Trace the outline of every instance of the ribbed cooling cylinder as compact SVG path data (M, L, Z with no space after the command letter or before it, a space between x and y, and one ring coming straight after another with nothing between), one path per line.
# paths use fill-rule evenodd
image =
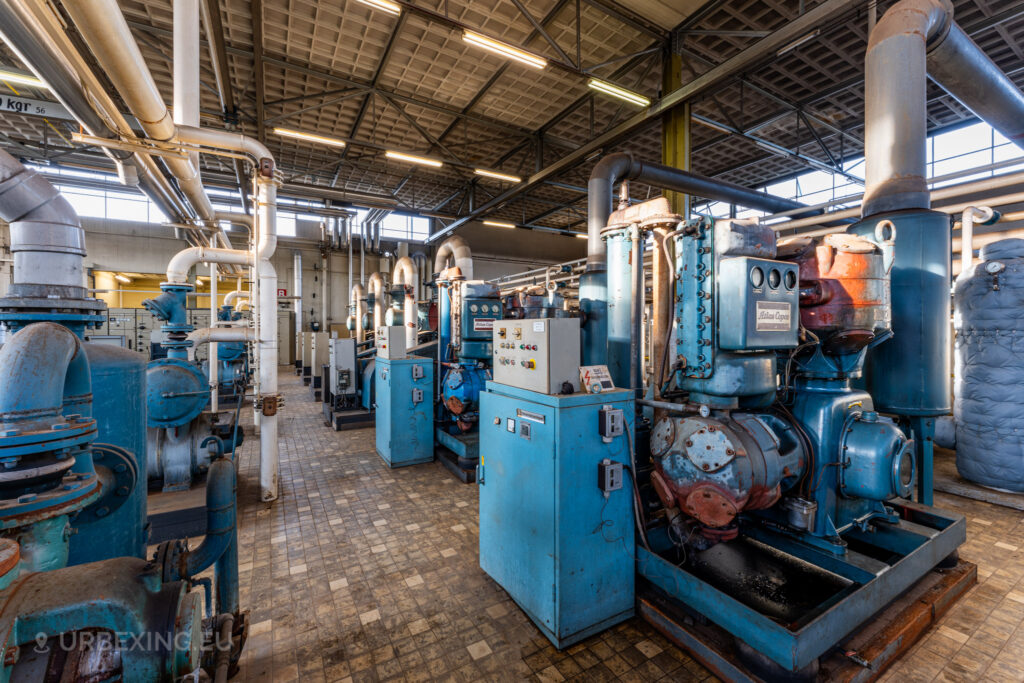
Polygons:
M956 454L958 472L969 480L995 488L1024 492L1024 418L1020 410L1024 380L1024 354L1021 350L1024 337L1024 320L1021 303L1024 292L1024 240L1007 238L981 248L980 261L958 277L954 293L956 340L955 392Z
M850 227L849 232L873 239L880 222L891 221L895 228L894 264L891 271L892 328L894 336L869 351L865 374L869 390L879 411L912 416L942 415L951 411L951 348L949 312L951 234L948 215L932 211L912 210L870 216Z

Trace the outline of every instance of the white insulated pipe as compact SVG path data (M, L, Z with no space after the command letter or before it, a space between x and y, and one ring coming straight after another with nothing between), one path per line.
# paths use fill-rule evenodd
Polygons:
M171 117L120 8L116 0L76 0L62 5L74 22L89 48L149 138L160 141L172 141L176 138L177 127ZM215 212L202 184L197 166L189 159L165 156L164 161L201 219L212 227L215 223ZM219 237L229 246L226 235L222 230ZM198 82L193 82L186 86L198 90Z
M218 345L214 341L211 345L208 358L209 364L209 379L211 387L211 411L215 416L219 411L219 378ZM218 267L214 262L209 265L210 273L210 325L214 327L218 318Z
M302 288L302 256L300 250L293 250L293 294L296 298L294 299L293 306L295 317L295 329L300 332L303 330L303 323L302 319L303 315Z
M447 267L447 263L450 258L454 261L454 265L458 267L466 280L473 280L473 266L472 257L469 245L459 236L452 236L439 246L434 261L434 272L440 275Z
M200 0L173 0L173 120L176 125L198 126L200 119ZM193 167L199 169L199 152L193 152L189 155Z
M965 274L973 264L974 238L974 225L976 221L983 223L990 221L994 215L993 208L986 206L981 207L969 206L962 212L961 227L961 262L960 273Z
M363 324L363 318L365 314L365 303L363 300L365 297L365 290L362 284L355 284L350 289L350 306L353 306L355 321L355 337L358 343L364 341L365 332Z
M368 288L374 299L373 314L373 334L376 335L378 329L383 323L384 291L384 278L382 272L375 272L371 274L368 283Z
M189 247L178 252L171 260L168 265L166 274L168 282L181 283L186 282L188 273L193 266L199 263L212 263L235 265L253 265L253 255L250 251L208 247Z
M413 259L407 256L403 256L397 260L393 273L392 280L393 286L401 285L404 289L404 309L403 314L406 336L406 349L412 349L418 342L418 321L416 295L416 287L419 279L418 268Z
M256 342L255 330L248 327L237 326L235 327L217 327L201 328L194 330L187 335L187 339L193 342L193 346L188 351L189 359L193 361L198 346L205 344L213 345L220 342Z
M235 289L229 292L225 295L224 300L225 305L237 306L240 301L248 300L250 296L249 292Z

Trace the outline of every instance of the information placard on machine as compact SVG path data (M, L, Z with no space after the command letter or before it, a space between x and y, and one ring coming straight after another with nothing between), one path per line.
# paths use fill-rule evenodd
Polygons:
M594 365L590 366L580 366L579 371L581 391L594 394L612 390L615 388L607 365Z

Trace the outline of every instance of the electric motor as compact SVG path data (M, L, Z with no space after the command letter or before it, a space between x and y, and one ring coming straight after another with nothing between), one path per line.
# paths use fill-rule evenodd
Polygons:
M651 434L651 452L655 459L656 471L652 478L659 496L666 507L679 509L706 527L719 528L731 525L742 511L769 508L780 499L782 492L790 488L800 479L806 465L806 456L794 428L780 417L770 413L732 412L705 418L698 415L665 417L658 422Z

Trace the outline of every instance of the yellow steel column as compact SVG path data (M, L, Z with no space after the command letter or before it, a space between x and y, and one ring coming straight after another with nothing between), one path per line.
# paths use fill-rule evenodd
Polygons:
M686 102L675 107L662 117L662 162L669 166L684 170L690 170L690 104ZM663 93L671 92L682 85L682 60L678 54L668 54L663 61ZM675 192L665 192L675 213L688 217L690 205L690 196Z

